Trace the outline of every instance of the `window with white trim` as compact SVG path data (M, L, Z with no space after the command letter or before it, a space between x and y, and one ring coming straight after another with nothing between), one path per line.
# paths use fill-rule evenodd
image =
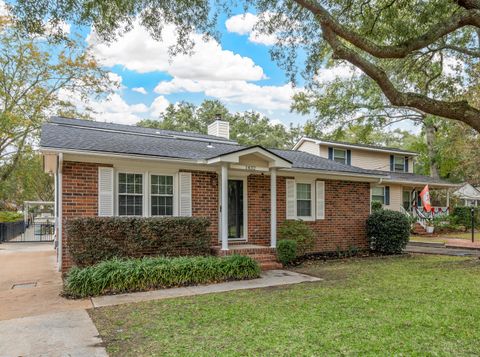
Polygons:
M373 187L372 190L372 201L376 201L382 203L380 204L385 204L385 187Z
M173 216L174 206L173 207L174 197L174 177L169 175L150 175L150 196L151 216Z
M343 149L341 149L333 148L333 160L336 162L338 162L343 164L347 164L347 151Z
M297 217L312 217L312 184L308 183L296 183L296 205L297 211L296 213Z
M405 157L399 156L394 156L394 171L397 172L405 172Z
M143 216L143 174L133 173L118 173L118 216Z

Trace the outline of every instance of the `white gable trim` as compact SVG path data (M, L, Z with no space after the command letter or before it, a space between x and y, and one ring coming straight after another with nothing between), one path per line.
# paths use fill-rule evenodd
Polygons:
M236 164L240 162L240 157L251 154L256 154L264 159L269 162L269 168L291 168L292 164L288 161L269 151L261 147L252 147L242 150L241 150L212 158L207 160L207 164L226 163L232 163Z

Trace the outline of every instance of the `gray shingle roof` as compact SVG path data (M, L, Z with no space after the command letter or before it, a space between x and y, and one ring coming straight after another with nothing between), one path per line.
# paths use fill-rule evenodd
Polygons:
M168 133L156 134L154 129L148 129L125 125L113 124L108 124L91 121L54 118L51 122L44 124L42 128L40 146L45 149L50 148L97 152L123 154L129 154L181 159L204 160L241 150L248 147L239 145L232 141L231 143L212 142L204 141L207 136L203 135L197 137L192 134L187 138L178 138L185 133L168 131ZM298 151L270 149L271 152L291 162L293 168L381 176L387 175L377 171L367 170L342 164L308 153Z
M437 178L433 178L429 176L421 175L410 173L388 172L389 176L388 180L402 182L413 182L429 184L452 185L452 183L442 179ZM380 170L376 172L381 172Z

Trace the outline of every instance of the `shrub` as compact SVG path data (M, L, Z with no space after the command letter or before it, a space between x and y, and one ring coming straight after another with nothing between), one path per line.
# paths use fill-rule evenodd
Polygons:
M408 243L410 230L410 223L408 218L403 213L389 210L380 210L372 213L367 220L367 234L370 244L371 249L375 251L387 254L396 254L401 253Z
M383 208L383 206L381 202L377 201L372 201L371 204L371 211L374 212L378 210L382 210Z
M143 218L109 217L92 217L90 218L79 218L68 221L66 225L69 251L75 264L81 267L89 266L114 257L124 257L137 258L145 256L191 256L208 255L210 251L210 234L207 229L211 223L206 218L184 217Z
M22 221L24 218L23 214L11 211L0 211L0 222L13 222Z
M451 215L452 219L451 223L458 226L461 225L467 230L471 227L471 207L465 206L460 207L455 207ZM474 209L474 213L475 227L478 228L480 227L480 211L476 206Z
M164 257L133 259L122 259L114 258L86 268L73 267L65 280L64 295L76 298L108 294L112 294L191 285L211 283L233 280L253 279L260 276L260 269L258 263L246 256L233 255L226 257L186 257L170 258Z
M294 261L297 255L297 242L294 240L284 239L286 240L280 240L277 245L277 255L278 259L283 265L287 265Z
M308 251L313 249L315 240L315 236L313 231L304 221L298 220L288 220L283 222L278 231L279 240L292 240L296 241L297 245L297 252L298 256L304 256Z

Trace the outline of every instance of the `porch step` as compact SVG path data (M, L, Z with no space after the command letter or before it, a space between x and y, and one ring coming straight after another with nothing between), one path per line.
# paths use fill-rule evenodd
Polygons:
M416 235L426 236L430 236L434 235L431 233L427 233L425 229L421 224L417 222L417 223L414 224L412 231L412 233Z
M276 250L277 249L273 248L264 246L246 245L237 244L229 246L229 250L225 251L221 250L221 247L219 246L212 247L212 251L214 255L221 256L228 256L236 254L250 257L259 263L261 270L266 270L281 269L282 265L277 261Z

